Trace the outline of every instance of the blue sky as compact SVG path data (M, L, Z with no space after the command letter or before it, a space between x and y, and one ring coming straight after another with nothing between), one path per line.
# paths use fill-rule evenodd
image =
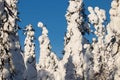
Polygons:
M35 39L36 44L36 48L37 58L38 60L39 50L39 45L38 40L37 40L39 35L41 35L41 30L37 27L37 23L40 21L41 21L46 25L48 30L49 30L49 37L51 41L52 49L58 56L63 56L61 55L64 45L63 46L64 42L64 35L66 31L67 25L66 20L64 15L65 15L68 4L68 0L51 0L53 1L49 0L19 0L18 9L20 13L19 16L21 20L22 21L18 23L20 27L24 28L26 25L31 24L32 24L34 29L35 29L35 33L36 41ZM107 11L107 16L109 21L108 13L110 6L110 4L112 0L84 0L86 9L89 6L93 6L93 7L97 6L103 9L106 9ZM20 36L20 42L22 43L20 43L23 47L24 41L25 36L23 36L23 34L20 30L19 32ZM86 13L88 14L87 10Z

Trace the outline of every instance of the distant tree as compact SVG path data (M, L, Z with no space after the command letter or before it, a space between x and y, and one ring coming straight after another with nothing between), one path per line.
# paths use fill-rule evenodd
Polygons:
M27 25L25 29L25 33L24 33L26 36L24 44L24 58L26 70L25 69L24 78L26 80L36 80L37 78L36 62L35 51L34 35L34 29L33 29L31 24Z
M59 80L55 78L60 75L56 73L58 65L58 61L57 57L51 50L50 39L49 41L48 35L48 31L44 24L41 22L39 22L38 25L38 27L42 28L42 34L39 38L40 48L40 57L39 62L37 66L38 76L38 80L48 80L46 79L53 80ZM47 74L45 75L43 77L43 74Z

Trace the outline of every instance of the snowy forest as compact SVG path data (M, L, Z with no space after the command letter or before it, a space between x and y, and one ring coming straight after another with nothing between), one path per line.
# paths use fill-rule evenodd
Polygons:
M120 27L120 0L112 0L111 4L107 4L112 6L109 10L110 17L110 21L106 24L106 11L103 9L98 8L100 7L93 7L89 6L88 9L89 13L87 16L85 13L84 4L83 0L69 0L69 4L65 14L67 25L66 34L65 32L64 41L63 58L61 59L52 51L49 37L48 36L48 31L46 27L44 22L38 22L38 27L42 30L42 34L39 36L38 40L40 45L39 50L40 48L40 53L39 62L36 62L35 41L34 43L35 35L35 31L32 26L33 25L29 24L23 29L25 37L24 44L24 51L21 50L21 46L20 44L18 30L21 29L17 23L20 19L18 16L18 10L17 3L18 5L18 0L0 0L0 80L120 80L120 31L119 33ZM92 34L96 36L92 38L92 41L89 41L85 36L85 34ZM92 26L95 29L91 29Z

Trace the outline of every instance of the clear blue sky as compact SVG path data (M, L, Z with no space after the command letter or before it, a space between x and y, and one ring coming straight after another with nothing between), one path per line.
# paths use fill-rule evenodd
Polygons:
M19 16L21 20L21 22L19 22L20 27L24 28L26 25L31 24L32 24L36 34L35 33L36 38L35 43L36 41L36 48L37 58L38 60L39 50L39 44L37 40L39 35L41 35L41 30L37 27L37 23L40 21L41 21L46 25L48 30L49 30L49 37L51 41L52 49L58 56L61 56L61 53L63 49L64 45L63 46L64 40L64 35L66 31L67 23L66 25L66 20L64 16L65 15L68 4L68 0L51 0L53 1L49 0L19 0L18 9L20 13ZM108 16L108 11L110 7L110 4L112 0L84 0L86 8L89 6L94 6L92 7L98 6L103 9L106 9L107 10L107 14ZM20 36L20 40L22 47L24 43L24 38L25 38L22 33L23 32L19 31ZM88 14L87 10L86 13Z

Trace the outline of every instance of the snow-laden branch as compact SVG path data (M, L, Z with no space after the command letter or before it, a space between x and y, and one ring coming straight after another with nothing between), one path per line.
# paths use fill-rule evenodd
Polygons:
M94 48L92 52L94 56L93 55L94 59L93 57L94 61L94 69L93 67L94 73L100 73L100 70L102 63L100 59L101 58L104 51L104 49L103 51L105 44L104 46L105 43L104 42L105 32L106 34L105 30L105 26L103 24L106 19L105 11L102 9L98 9L100 8L96 7L93 9L92 7L88 7L88 9L90 13L88 16L89 20L91 23L91 25L92 23L95 29L95 32L94 33L97 37L96 41L97 39L97 43L93 43L95 42L94 40L92 45Z
M109 59L108 65L111 66L112 65L114 68L111 69L113 70L115 75L114 74L114 78L115 80L120 79L120 65L118 64L120 61L120 30L119 32L120 28L120 0L113 0L111 3L111 8L109 12L110 14L110 22L107 26L107 33L108 33L105 38L106 40L107 45L107 49L109 52L108 51L109 55L111 52L111 55L114 60L113 64L111 64L111 59L110 61Z
M24 57L25 65L26 69L24 75L24 79L29 80L36 80L37 78L36 62L35 53L35 43L33 42L34 40L34 31L32 27L32 25L27 25L29 26L26 26L25 30L27 31L24 33L26 36L24 44Z
M97 7L96 7L93 9L92 7L88 7L88 9L90 13L88 16L90 23L93 24L94 28L95 28L95 32L94 33L97 37L97 39L94 38L93 41L92 45L93 49L92 51L93 57L93 63L94 61L93 67L95 79L106 79L104 80L108 79L110 80L115 79L115 80L117 79L119 74L119 70L117 71L115 70L120 68L117 67L120 66L115 64L119 62L116 61L119 60L119 57L115 56L119 54L119 39L118 37L119 33L118 31L119 25L117 20L119 20L119 15L118 17L119 12L117 11L119 6L117 5L119 4L118 1L114 0L113 0L111 4L110 15L112 16L110 17L111 19L109 24L108 22L107 29L106 28L105 24L104 24L106 19L105 12L104 10L100 9Z
M42 28L42 34L39 38L40 48L40 58L39 63L37 68L38 72L38 80L42 80L45 79L45 80L53 78L51 79L54 80L55 79L56 80L57 75L58 77L61 75L57 74L58 61L57 57L51 50L50 39L49 41L48 35L48 31L45 26L44 26L42 22L39 22L38 25L38 27ZM42 74L43 73L49 74L45 76L41 76ZM46 71L43 71L44 70Z

